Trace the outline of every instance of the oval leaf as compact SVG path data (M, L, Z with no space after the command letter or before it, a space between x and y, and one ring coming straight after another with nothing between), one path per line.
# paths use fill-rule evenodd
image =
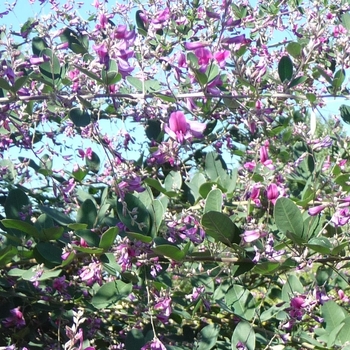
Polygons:
M206 234L212 237L217 241L224 243L225 245L230 246L234 243L239 244L241 240L239 227L236 226L228 216L219 212L211 211L204 214L202 218L201 223L205 230Z

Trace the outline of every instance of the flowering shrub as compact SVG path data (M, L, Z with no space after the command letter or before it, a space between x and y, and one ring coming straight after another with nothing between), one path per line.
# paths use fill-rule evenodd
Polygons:
M2 27L0 31L0 183L0 349L171 349L350 349L349 268L350 173L348 141L342 122L350 123L350 106L345 102L330 116L323 117L323 108L329 100L349 97L346 78L349 68L350 6L345 2L259 1L160 1L115 3L97 0L88 5L72 0L65 3L31 0L27 3L50 7L49 15L28 19L19 30ZM0 14L7 17L21 5L15 3Z

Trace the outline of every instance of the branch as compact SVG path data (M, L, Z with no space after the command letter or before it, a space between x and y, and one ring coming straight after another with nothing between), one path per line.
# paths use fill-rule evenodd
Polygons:
M114 98L136 100L142 100L150 98L169 97L175 97L176 99L197 98L212 98L223 99L240 100L256 98L256 94L234 95L219 95L202 92L195 92L191 93L180 93L176 95L170 95L159 93L149 93L145 94L141 93L130 93L132 94L118 93L111 94L105 93L99 93L95 94L87 93L72 95L87 100L110 98ZM7 104L20 101L23 102L35 101L54 100L66 99L71 97L71 95L65 94L42 94L40 95L24 96L6 97L0 98L0 104ZM307 100L306 96L283 93L267 93L259 96L261 98L279 98L299 100ZM326 95L320 95L316 98L344 98L349 99L349 95L336 95L328 94Z

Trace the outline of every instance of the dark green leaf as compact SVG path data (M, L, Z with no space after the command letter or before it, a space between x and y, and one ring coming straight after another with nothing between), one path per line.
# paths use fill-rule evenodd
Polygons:
M232 221L228 216L219 212L211 211L204 214L202 218L201 223L205 230L206 234L212 237L217 241L221 242L230 247L233 243L239 244L241 240L240 231L236 225Z
M294 79L289 83L288 87L291 88L303 83L309 79L307 76L301 76L299 77L298 77Z
M325 237L314 237L316 238L312 238L309 242L305 244L305 246L315 251L316 252L323 254L329 254L331 253L332 245L329 240Z
M43 263L49 268L59 265L63 262L61 257L62 253L62 249L56 245L52 243L48 242L38 242L34 249L34 255L38 263Z
M342 104L339 109L340 113L340 115L342 119L345 123L350 124L350 106L349 106Z
M252 326L249 322L243 320L238 323L238 324L235 328L235 329L232 335L231 342L232 350L236 350L238 347L238 343L243 344L245 345L245 349L248 350L254 350L255 348L256 339L254 330Z
M32 50L34 55L39 56L41 51L48 47L48 46L44 39L40 37L34 37L32 40Z
M90 114L87 110L79 108L80 107L75 107L70 110L68 115L71 120L74 124L75 126L80 127L84 127L90 124L91 120Z
M154 248L152 248L152 251L156 254L162 255L174 260L179 261L183 260L183 259L185 256L185 251L180 249L176 246L168 244L163 244L165 245L160 245Z
M6 217L9 219L18 219L20 216L20 214L26 211L25 207L29 205L29 200L27 196L22 190L18 189L14 189L9 192L5 204L5 209Z
M252 294L246 289L243 286L237 285L232 286L227 292L225 296L226 305L231 309L234 314L247 320L251 320L255 313L255 300Z
M138 233L149 234L151 224L150 215L147 209L143 203L135 196L129 193L125 195L124 201L127 207L124 207L122 202L120 201L117 202L117 210L119 218L127 228L131 231Z
M89 170L95 173L98 173L100 168L100 159L98 155L94 152L91 152L91 159L88 157L85 158L86 162L86 164Z
M48 215L58 223L65 226L70 224L73 223L73 220L71 219L65 214L64 213L52 208L40 205L38 207L40 210Z
M116 227L112 227L103 233L100 239L99 247L105 249L103 250L107 250L111 248L114 243L115 239L119 232L119 229Z
M341 87L345 79L345 71L344 69L340 69L334 74L334 78L332 84L333 89L335 90L339 90Z
M88 225L88 228L93 228L96 221L97 214L97 210L95 205L93 201L90 199L86 199L82 204L79 209L77 213L77 222L79 223L83 223Z
M293 75L293 64L289 56L283 56L280 60L278 66L278 71L279 77L282 83L283 83L286 81L290 81Z
M195 349L198 350L209 350L213 348L216 345L218 336L220 331L220 326L216 324L210 324L206 326L199 332L199 333L197 337L198 341L197 345Z
M119 280L114 282L108 282L104 284L98 289L96 293L92 299L92 305L98 309L114 307L117 302L122 299L127 297L131 293L132 289L132 284L128 284Z

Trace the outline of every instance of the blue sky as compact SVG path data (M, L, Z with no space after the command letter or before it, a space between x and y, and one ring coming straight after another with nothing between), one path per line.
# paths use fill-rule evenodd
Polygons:
M30 4L30 0L18 0L14 10L0 20L0 25L6 25L9 29L11 26L14 31L19 31L22 24L24 24L29 17L39 17L50 13L51 4L47 1L42 7L38 0L36 0L34 4ZM332 114L339 115L339 106L344 103L347 104L343 99L328 98L326 101L326 105L321 111L323 117L327 117ZM81 1L85 3L79 11L79 15L84 18L88 18L88 12L94 10L91 5L94 0L90 0L86 1ZM85 139L82 143L77 141L78 147L85 148L91 146ZM138 152L130 152L126 157L135 159L141 154ZM82 163L77 154L73 154L73 163ZM132 126L118 123L117 129L124 128L129 128ZM10 158L15 158L19 155L15 153L15 149L11 149ZM350 127L346 125L346 129L349 135L350 133ZM283 38L284 34L281 32L281 38L275 38L277 41ZM108 6L112 6L115 1L110 1ZM54 169L60 164L54 163ZM96 151L96 144L92 147ZM100 161L104 160L102 155ZM0 10L4 12L5 8L4 8ZM28 155L22 154L20 156L26 156ZM33 158L32 154L30 158Z

